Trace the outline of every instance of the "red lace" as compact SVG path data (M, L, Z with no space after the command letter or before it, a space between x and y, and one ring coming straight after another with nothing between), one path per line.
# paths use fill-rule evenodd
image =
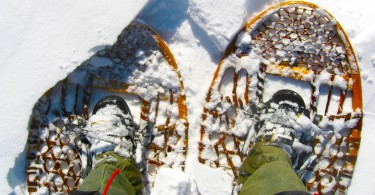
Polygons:
M116 169L113 173L109 179L103 192L103 195L106 195L108 190L109 190L109 188L115 177L120 173L120 169Z

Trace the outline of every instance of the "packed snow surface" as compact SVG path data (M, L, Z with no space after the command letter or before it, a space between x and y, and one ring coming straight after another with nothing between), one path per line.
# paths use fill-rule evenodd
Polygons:
M178 193L189 188L193 194L195 183L200 194L231 194L231 180L217 170L213 170L198 163L196 145L199 138L199 122L205 97L220 58L227 45L244 23L262 10L279 2L272 0L263 1L249 0L230 1L204 0L129 1L118 3L95 1L79 1L49 2L30 1L26 2L5 0L0 2L1 11L0 16L0 41L3 45L0 55L3 65L0 73L1 105L0 129L2 133L0 159L2 163L0 170L2 176L0 188L5 193L25 194L25 149L28 123L32 108L39 97L47 90L95 52L114 42L121 31L136 15L156 30L167 43L175 57L180 69L185 87L189 117L189 150L185 173L178 173L174 170L167 170L160 173L161 183L156 185L155 190L168 190ZM375 194L373 186L375 171L374 156L375 134L373 130L375 115L375 89L374 83L375 65L375 46L373 46L375 29L375 16L369 0L358 3L348 0L338 0L330 1L314 0L313 2L328 10L342 24L350 39L358 58L362 79L364 117L361 138L361 146L349 194ZM315 150L325 153L335 153L335 149L328 151L316 146ZM241 40L237 45L251 41L245 35L241 35ZM343 88L348 86L341 80L331 81ZM331 82L325 77L321 76L322 81ZM335 162L335 166L343 166L341 162ZM334 126L344 123L328 124ZM142 50L137 53L142 56ZM281 51L277 55L284 55ZM244 126L251 125L244 122ZM343 52L338 48L338 53ZM255 60L251 58L243 60ZM325 166L323 161L321 166Z

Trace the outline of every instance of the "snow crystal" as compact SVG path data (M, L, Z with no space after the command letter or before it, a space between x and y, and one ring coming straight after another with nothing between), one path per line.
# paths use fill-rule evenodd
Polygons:
M170 166L176 162L178 161L175 160L179 158L178 157L179 154L175 152L171 152L166 156L163 155L165 154L160 153L159 158L160 161L164 163L165 166ZM180 163L176 163L178 164Z
M334 188L336 186L337 182L335 178L330 176L324 176L321 178L321 182L324 187L322 190L322 193L326 194L327 193L335 191Z
M331 84L331 74L329 73L325 70L324 70L321 72L320 73L318 77L317 82L323 84Z
M345 163L343 160L339 159L337 159L334 163L333 167L336 169L340 170L341 169L344 167Z
M39 129L39 134L41 139L46 139L49 135L49 128L39 128L38 131Z
M236 70L238 71L242 69L245 69L249 75L252 75L258 72L259 71L260 59L258 55L253 51L251 51L250 54L249 54L245 56L240 58L239 60L240 61L236 63Z
M208 144L206 143L205 142L206 148L204 148L201 154L201 157L204 159L208 160L212 162L216 161L218 158L218 157L214 151L213 152L213 148L207 148Z
M48 194L49 191L47 187L46 187L43 186L39 188L37 192L39 194Z
M321 159L314 168L314 172L315 171L319 169L323 169L327 167L327 165L328 167L330 163L330 159L324 158L325 159Z
M237 47L241 47L244 46L249 45L251 44L251 40L252 40L250 35L246 32L245 31L241 32L238 36L236 41L236 45Z
M54 155L56 156L60 156L62 154L62 150L61 150L60 146L54 146L52 149Z
M209 109L207 110L212 110L216 108L218 105L219 104L221 103L221 94L217 92L213 92L215 93L211 93L210 100L210 102L205 103L205 108Z
M178 103L174 103L171 107L170 112L170 117L171 121L169 122L174 123L175 123L178 118L180 113L179 112L179 108L177 104Z
M343 90L345 90L347 87L347 82L343 77L339 76L335 76L333 81L333 85L338 87Z
M249 54L238 58L236 54L232 54L225 59L222 63L221 71L222 70L226 70L230 67L234 67L236 68L236 72L238 72L242 70L246 70L249 75L252 75L258 72L259 71L260 59L258 55L253 51L252 50ZM218 74L221 75L222 75L222 73Z
M320 132L323 130L321 129L311 121L311 119L302 114L303 115L300 115L297 119L297 121L296 121L299 126L300 124L300 127L298 128L295 129L297 130L307 132L305 131Z
M241 115L237 115L236 122L236 126L232 129L232 133L238 137L244 137L246 135L253 124L253 121L251 119L239 117L237 117Z
M310 146L305 145L301 143L296 139L295 139L293 143L292 148L297 151L297 153L305 152L307 153L311 153L312 149L312 147Z
M55 185L60 186L63 184L63 180L60 175L56 175L55 177L54 175L53 181Z
M283 57L287 54L286 51L282 50L277 50L276 53L277 56L282 57Z
M165 139L163 135L158 135L154 136L153 144L154 142L157 146L162 147L163 147L164 143L164 139Z
M340 185L345 186L349 186L351 182L352 181L348 178L341 178L341 180L339 182Z
M315 145L314 148L314 153L319 154L321 154L323 152L324 148L321 143L319 143Z
M135 57L140 58L138 57L144 56L144 51L142 49L138 49L135 54ZM145 63L139 63L143 65ZM142 61L141 59L140 61Z
M178 121L175 131L176 129L177 134L183 137L185 137L185 124L187 124L187 121L185 119L181 119Z
M242 165L242 162L240 157L238 156L233 156L231 159L234 166L238 168Z
M357 126L358 120L359 119L355 119L345 120L344 118L332 120L329 119L324 117L320 122L319 125L322 129L328 129L332 128L335 132L340 132L345 129L347 128L351 128L355 127L356 124Z
M209 130L206 132L221 132L220 129L221 131L220 126L221 128L220 120L218 119L213 119L212 118L211 123L210 125L206 125L206 126Z
M306 182L310 183L313 182L316 178L315 174L312 172L308 171L307 173L306 171L306 175L305 173L303 178Z
M358 119L351 119L346 121L345 122L345 127L348 128L354 128L358 123Z

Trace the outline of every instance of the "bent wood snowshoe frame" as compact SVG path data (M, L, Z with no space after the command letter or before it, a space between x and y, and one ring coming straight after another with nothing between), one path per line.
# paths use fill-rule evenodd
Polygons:
M95 104L101 97L112 94L127 98L127 102L134 105L140 110L134 118L138 118L139 131L136 136L136 149L133 157L145 178L146 194L151 189L157 173L160 167L169 167L184 170L187 147L188 122L183 83L176 63L165 42L155 32L140 21L134 21L118 37L117 42L98 52L44 94L35 105L30 119L27 156L27 184L29 193L66 193L76 188L90 170L92 162L88 152L91 145L82 139L81 132ZM115 143L121 143L120 138L105 138L105 140Z
M259 112L263 106L266 96L284 87L300 88L312 121L321 127L322 131L305 135L305 144L312 148L312 153L297 151L293 158L295 170L312 193L326 193L330 191L346 192L352 177L360 143L360 137L362 117L362 102L361 81L357 61L352 47L346 34L338 22L326 11L314 4L301 1L289 1L271 7L261 13L253 19L242 29L238 33L228 47L216 71L210 88L207 95L202 116L200 141L199 146L199 161L212 167L224 169L233 179L233 185L237 186L238 169L245 157L248 150L255 143L256 125L259 120ZM285 86L279 84L285 82Z

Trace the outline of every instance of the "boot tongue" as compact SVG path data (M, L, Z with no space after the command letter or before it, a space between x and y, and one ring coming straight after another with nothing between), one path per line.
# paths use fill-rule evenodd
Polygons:
M292 106L283 104L284 105L280 105L279 109L276 110L272 115L270 119L270 122L281 124L283 124L286 126L290 126L289 122L290 123L291 121L289 120L295 120L297 117L297 115L295 111L293 110L295 110Z
M124 125L124 121L126 117L125 115L117 106L113 105L108 105L98 110L95 114L90 117L88 122L87 125L87 129L97 134L106 135L119 136L124 137L122 136L127 136L129 133L125 124Z
M117 154L126 158L130 157L132 155L133 145L132 140L127 138L132 136L134 131L131 126L127 126L125 121L131 119L131 115L126 115L120 108L115 105L108 104L104 107L100 108L97 112L90 117L87 123L86 129L96 136L94 137L87 137L91 145L90 149L90 153L94 156L109 151L113 151ZM105 141L107 139L113 139L121 142L121 144L112 143Z

